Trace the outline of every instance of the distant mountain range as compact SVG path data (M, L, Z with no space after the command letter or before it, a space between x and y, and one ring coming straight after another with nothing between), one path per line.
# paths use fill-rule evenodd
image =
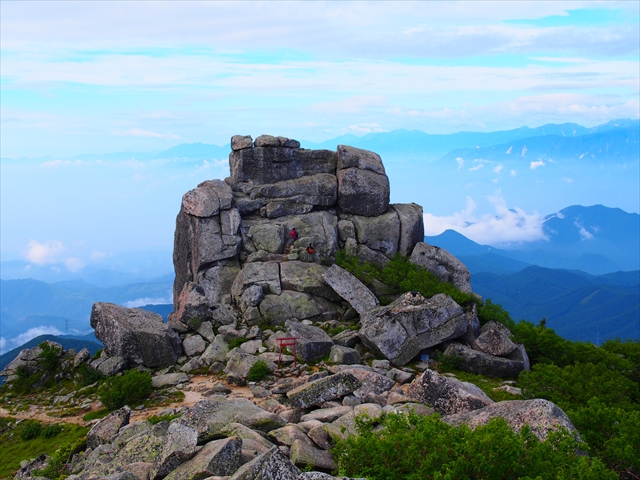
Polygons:
M640 215L633 213L627 213L619 209L597 205L589 207L575 206L568 207L546 217L542 227L547 239L531 242L523 242L513 246L508 250L477 244L451 229L437 236L424 237L426 242L444 248L460 258L472 273L483 271L500 274L519 271L530 265L537 265L549 268L580 270L595 275L618 271L640 270Z
M614 337L640 339L640 216L597 205L592 207L572 206L546 217L543 228L548 240L518 245L511 251L478 244L451 230L437 236L425 237L425 242L444 248L459 258L472 272L471 282L474 291L502 305L515 320L526 319L536 323L545 317L548 325L566 338L597 343Z
M172 302L172 278L162 278L155 281L108 288L101 288L88 284L81 280L53 283L47 283L31 279L9 280L0 280L0 313L1 335L8 341L29 330L41 327L52 327L63 333L78 332L86 332L91 329L89 322L93 302L110 302L125 306L138 307L142 306L162 314L166 319L166 305ZM150 303L165 304L162 308L154 306L149 307Z

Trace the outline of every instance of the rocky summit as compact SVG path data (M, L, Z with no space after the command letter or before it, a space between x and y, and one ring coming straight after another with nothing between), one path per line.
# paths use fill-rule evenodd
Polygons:
M91 325L106 347L99 357L89 358L88 352L66 352L59 346L45 348L57 354L63 367L56 380L70 379L79 367L95 369L108 378L133 368L152 374L151 388L160 399L179 391L187 394L185 402L162 411L172 417L155 425L143 418L132 421L137 411L126 406L95 423L87 438L87 450L74 456L69 466L70 478L157 479L329 479L336 466L330 450L336 440L356 433L356 417L408 412L426 416L438 412L451 424L480 425L499 415L519 429L525 421L541 438L558 426L575 431L565 413L549 402L494 402L477 386L437 372L429 356L438 352L455 361L459 369L492 377L515 377L529 365L525 348L511 340L511 333L503 325L490 322L480 328L468 269L449 252L424 243L423 210L418 204L390 204L390 185L381 158L376 153L341 145L334 151L301 149L298 141L266 135L232 137L229 178L206 181L184 194L176 222L174 254L174 310L165 324L158 314L97 302L91 311ZM398 253L473 300L460 304L443 292L427 298L415 290L383 299L384 285L377 280L367 284L335 263L338 252L384 268ZM0 373L10 384L21 371L33 374L43 367L40 347L24 351ZM194 385L195 374L215 382L205 388Z

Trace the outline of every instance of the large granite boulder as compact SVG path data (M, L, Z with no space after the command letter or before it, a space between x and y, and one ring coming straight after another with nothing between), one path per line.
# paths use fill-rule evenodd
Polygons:
M445 415L467 412L485 407L494 403L479 387L467 382L441 375L434 371L427 369L422 375L411 383L408 390L408 395L421 403L429 405L438 413Z
M524 369L525 365L524 361L515 360L496 356L469 348L463 345L456 343L451 343L443 354L456 358L458 369L476 374L486 375L485 376L505 378L506 377L517 377L520 372Z
M296 343L297 356L300 361L305 363L321 359L329 355L334 344L333 340L329 336L325 331L317 327L305 324L295 321L287 320L285 323L289 336L297 338Z
M337 374L322 378L306 383L287 392L287 396L294 407L299 408L306 408L324 403L328 401L340 398L358 389L362 384L355 376L347 372L342 372Z
M381 307L368 311L361 319L360 337L363 343L378 355L389 360L397 366L404 365L414 358L420 351L438 344L458 337L467 331L467 322L463 309L452 298L445 294L438 294L428 299L416 292L408 292L386 307Z
M286 422L278 416L262 409L245 399L229 399L212 396L187 409L180 419L180 423L195 429L198 433L198 439L199 443L220 437L223 430L231 423L239 423L243 425L266 433L274 429L284 426Z
M95 425L91 429L87 434L87 438L86 440L88 448L95 448L99 445L109 443L115 439L122 427L128 425L130 419L131 409L127 406L113 412L101 420Z
M280 263L280 273L281 285L283 290L292 290L324 298L331 301L340 301L340 297L325 281L323 277L328 267L313 263L298 261L289 261Z
M549 433L563 428L578 438L578 432L565 412L553 403L543 399L535 399L531 400L522 400L504 401L492 404L476 410L444 416L443 421L452 425L466 424L473 428L487 424L492 418L499 417L504 418L515 431L520 431L524 425L528 425L532 432L542 441L546 439Z
M231 476L229 480L297 480L301 472L279 448L274 446L268 451L245 464Z
M349 303L358 314L363 315L368 311L373 309L379 305L378 299L375 296L363 283L352 274L335 264L333 264L322 275L326 283L339 295Z
M178 466L191 458L196 453L196 449L198 438L198 432L192 428L176 422L170 424L167 433L165 442L161 451L155 459L150 474L150 478L162 478L166 476Z
M398 246L400 238L400 220L395 210L391 209L388 212L374 216L361 216L355 215L347 217L355 225L357 240L359 244L384 255L390 258L398 252Z
M440 281L448 282L463 292L471 293L470 273L466 266L454 256L444 249L421 242L418 242L414 248L410 258L411 263L424 267L438 277Z
M338 202L340 210L344 213L349 214L368 216L376 216L385 213L389 206L389 200L390 190L389 181L380 157L373 152L342 145L339 145L337 154Z
M106 353L110 356L118 356L127 360L130 365L140 365L150 368L164 367L175 364L182 351L179 335L165 324L161 316L155 313L139 309L130 309L109 303L98 302L93 305L89 324L94 328L96 337L104 344Z
M204 287L190 281L185 283L179 295L175 300L175 311L170 314L170 322L179 322L189 328L193 326L194 330L200 322L212 317L212 304L206 296Z
M185 480L202 479L214 476L226 476L231 475L237 471L241 464L242 440L238 437L231 437L223 439L212 441L208 443L198 450L194 457L180 465L169 473L165 480Z
M414 203L409 204L391 204L391 208L396 212L400 222L400 232L398 244L398 252L403 255L409 256L419 242L423 242L424 238L424 225L423 210L421 206Z
M15 359L10 362L0 373L0 376L5 376L9 377L15 375L20 370L29 375L45 370L40 358L40 357L43 352L42 346L38 345L37 346L21 350ZM61 344L47 340L44 342L53 350L57 350L60 358L63 354L64 350Z

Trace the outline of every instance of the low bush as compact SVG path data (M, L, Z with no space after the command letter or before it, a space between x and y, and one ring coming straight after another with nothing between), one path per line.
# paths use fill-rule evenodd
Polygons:
M44 426L41 431L41 436L44 438L52 438L56 436L62 432L63 428L60 424L51 424Z
M164 415L154 415L148 418L147 420L154 425L164 421L170 421L176 418L182 417L181 416L181 414L166 414Z
M96 369L90 366L86 363L82 363L77 369L76 373L78 374L80 382L83 386L87 386L97 382L104 379L106 377Z
M229 348L230 351L234 348L238 347L244 343L248 341L248 339L246 338L240 337L238 338L232 339L232 340L228 342Z
M340 476L365 477L371 480L472 479L510 480L518 478L548 480L562 478L599 479L616 479L618 475L607 469L600 459L582 456L578 453L580 445L574 437L564 431L551 433L545 442L539 441L526 425L519 433L513 432L504 419L496 418L472 431L468 426L453 427L441 421L437 415L421 416L412 413L403 415L392 414L383 418L381 425L358 417L356 423L358 436L350 436L345 440L338 440L333 450Z
M24 440L31 440L39 437L42 431L42 424L38 421L30 420L26 420L24 423L20 432L20 437Z
M120 408L127 404L131 405L141 401L150 395L152 382L151 375L147 372L143 372L133 369L127 371L121 376L117 376L108 378L99 389L99 396L101 401L106 408L113 410Z
M60 357L61 349L47 342L43 342L39 344L41 352L38 357L37 361L43 366L46 371L51 372L55 372L59 368L60 364Z
M268 365L263 360L259 360L253 364L250 368L247 377L248 381L260 381L271 372L270 371Z

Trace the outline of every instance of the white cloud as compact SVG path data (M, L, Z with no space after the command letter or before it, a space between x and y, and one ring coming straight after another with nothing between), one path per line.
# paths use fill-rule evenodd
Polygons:
M537 169L539 167L544 166L546 165L544 161L540 160L529 163L531 164L530 165L530 169L533 170Z
M460 170L464 165L464 159L460 157L458 157L455 159L458 165L458 170Z
M592 234L583 227L580 223L576 221L574 224L579 230L579 233L581 237L581 240L589 240L593 239L593 234Z
M137 128L131 128L125 131L114 131L113 133L114 135L123 136L146 137L166 139L175 140L180 138L180 135L170 133L164 134L154 132Z
M501 172L503 168L503 165L499 165L495 167L494 167L493 171L497 174Z
M107 256L105 253L97 250L94 250L90 255L90 260L96 262L100 261L106 258Z
M511 170L510 172L510 176L513 177L514 177L518 174L517 173L515 170Z
M5 347L7 343L7 341L4 337L0 337L0 355L4 353L5 353Z
M7 342L8 348L15 348L20 346L34 338L38 337L38 336L47 334L52 335L60 335L64 333L52 326L38 326L30 329L14 338L11 339Z
M471 197L467 197L465 209L448 216L439 217L429 213L424 215L425 235L431 236L439 234L448 229L454 230L478 243L496 246L506 246L512 243L526 242L540 240L546 238L542 229L544 218L536 212L529 214L519 208L508 208L499 190L486 199L493 205L495 213L482 215L478 217L473 215L477 205Z
M60 254L66 249L61 242L56 240L49 240L42 244L32 238L28 243L24 257L30 262L39 265L43 265L49 263L54 263L58 261Z
M574 180L572 178L566 177L561 177L560 180L565 182L568 183L573 183Z
M72 257L67 259L66 259L64 263L68 270L71 272L75 273L81 270L85 267L85 263L80 259L78 258Z
M484 166L484 164L481 164L477 165L468 169L470 171L476 171L482 169Z
M346 130L350 132L361 134L365 134L375 132L384 132L385 130L377 123L366 123L353 125L348 126Z
M171 293L167 297L157 297L153 298L149 297L143 297L139 298L126 302L123 306L130 308L135 308L146 305L169 304L173 304L173 298Z

